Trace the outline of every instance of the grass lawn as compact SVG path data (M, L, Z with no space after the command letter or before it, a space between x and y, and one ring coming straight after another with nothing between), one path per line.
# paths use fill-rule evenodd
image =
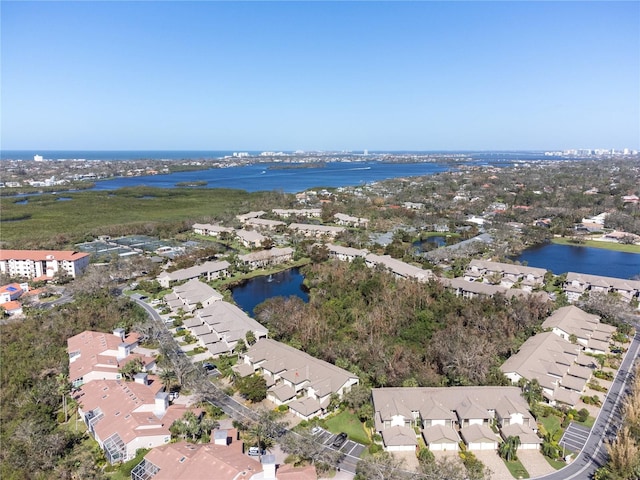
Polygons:
M561 419L554 415L550 415L547 417L542 417L537 419L543 425L547 432L552 432L559 428L565 430L561 428Z
M348 411L344 411L326 420L327 429L333 433L345 432L350 439L365 445L369 445L371 442L362 424L356 415Z
M552 238L552 243L564 245L579 246L591 247L630 253L640 253L640 246L636 245L629 245L610 242L587 240L578 244L565 237Z
M503 460L505 464L509 470L512 476L517 479L521 478L525 479L531 477L527 471L519 460L509 461Z
M566 462L559 460L555 460L545 456L542 457L555 469L558 470L563 468L568 465L567 464Z
M592 428L595 422L596 418L591 416L589 416L585 422L577 422L575 419L574 422L587 428Z

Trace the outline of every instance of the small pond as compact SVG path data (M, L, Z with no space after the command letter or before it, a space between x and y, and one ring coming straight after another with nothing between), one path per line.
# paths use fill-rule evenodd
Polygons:
M303 288L304 277L298 268L293 268L273 275L257 277L249 280L243 284L232 289L232 296L237 305L251 316L254 317L254 309L257 305L270 298L281 296L285 297L296 296L300 298L306 303L310 299L307 293Z

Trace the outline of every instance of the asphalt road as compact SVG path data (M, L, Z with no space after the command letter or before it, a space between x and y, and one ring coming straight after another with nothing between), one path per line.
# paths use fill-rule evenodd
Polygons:
M604 401L598 416L582 450L571 464L551 474L534 478L548 480L561 480L586 479L591 478L595 471L606 463L607 457L604 440L613 440L621 423L620 405L623 397L627 382L631 374L640 349L640 330L639 328L619 369L616 377Z

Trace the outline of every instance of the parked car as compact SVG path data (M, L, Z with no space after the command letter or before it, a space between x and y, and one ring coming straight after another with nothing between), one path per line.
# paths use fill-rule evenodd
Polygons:
M176 332L181 332L186 330L186 328L182 326L176 328Z
M314 435L318 434L322 429L318 426L314 426L311 430L311 434Z
M265 453L263 449L262 452L259 448L259 447L254 446L249 448L248 453L249 456L257 456L262 455Z
M208 362L204 362L206 363L203 363L203 368L208 371L215 370L216 368L217 367L213 364Z
M344 444L348 437L347 433L342 432L341 433L337 435L332 444L334 448L339 448Z

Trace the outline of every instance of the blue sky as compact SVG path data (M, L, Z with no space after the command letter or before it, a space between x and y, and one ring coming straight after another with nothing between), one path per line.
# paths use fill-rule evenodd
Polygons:
M167 1L135 2L61 2L1 1L1 149L119 149L374 150L484 150L501 149L640 148L640 1L496 2L267 2Z

